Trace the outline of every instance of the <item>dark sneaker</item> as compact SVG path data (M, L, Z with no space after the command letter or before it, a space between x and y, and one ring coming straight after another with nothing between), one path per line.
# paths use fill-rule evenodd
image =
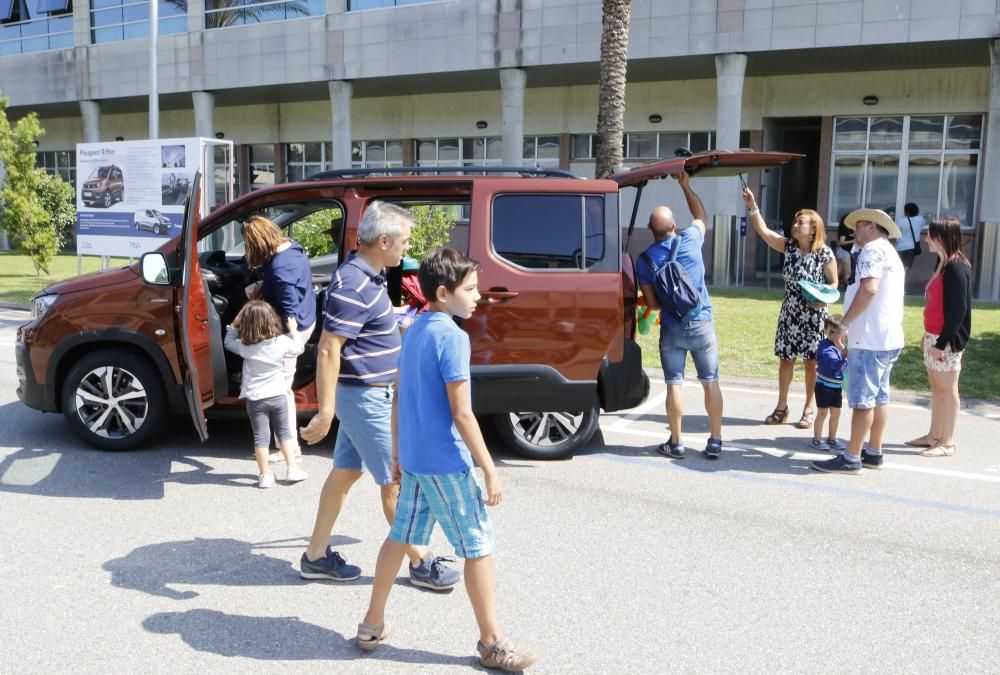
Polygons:
M329 579L337 581L351 581L359 578L361 574L360 567L348 564L344 558L330 547L327 547L325 557L315 561L308 560L307 555L303 553L300 562L300 576L305 579Z
M847 453L842 453L831 459L812 462L812 468L822 472L831 473L839 473L855 475L860 474L862 467L861 461L856 460L849 458Z
M454 562L454 558L446 557L436 557L430 554L428 558L423 560L416 566L409 564L409 572L411 584L420 587L436 591L442 591L450 589L457 585L463 576L459 571L452 569L443 563L448 562Z
M836 452L841 452L846 450L846 445L842 442L836 438L827 438L826 441L828 445L830 450Z
M686 454L686 449L682 443L673 443L668 440L668 441L658 446L657 451L659 454L676 459L683 459Z
M864 467L872 469L881 469L883 466L884 458L881 452L877 453L870 451L868 447L863 447L861 455L861 462Z
M705 454L708 459L717 459L720 457L722 450L722 443L721 439L715 439L710 437L704 450Z
M480 664L486 668L503 670L509 672L519 672L534 664L538 659L538 655L530 651L523 651L517 648L509 638L502 638L490 647L486 647L481 641L477 641L477 648Z
M813 438L809 444L810 448L815 450L822 451L830 451L832 448L828 440L822 439L817 439Z

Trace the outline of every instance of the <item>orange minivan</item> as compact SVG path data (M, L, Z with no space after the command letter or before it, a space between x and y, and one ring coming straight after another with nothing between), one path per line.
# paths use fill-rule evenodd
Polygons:
M356 244L357 225L367 205L377 199L404 205L450 205L466 213L452 232L452 242L480 262L480 309L462 324L472 342L473 409L492 420L500 437L515 451L531 459L568 457L595 434L600 412L631 408L645 400L650 386L634 336L637 293L632 259L624 250L618 190L685 171L693 175L731 175L754 168L784 164L796 154L716 151L646 165L607 180L583 179L559 170L483 167L344 170L250 192L202 218L198 213L200 176L191 185L181 234L129 267L86 275L51 286L33 297L31 322L19 328L16 349L20 399L31 408L63 414L70 427L91 445L108 450L126 450L150 444L171 413L189 413L200 438L208 438L207 413L244 410L238 401L240 358L222 349L224 329L245 301L244 287L253 279L243 255L240 223L252 214L264 214L295 239L298 220L327 211L336 215L330 229L340 261ZM316 410L315 361L318 328L300 359L293 387L300 412ZM330 276L328 267L313 276L319 304ZM398 297L401 288L399 270L389 270L390 294Z

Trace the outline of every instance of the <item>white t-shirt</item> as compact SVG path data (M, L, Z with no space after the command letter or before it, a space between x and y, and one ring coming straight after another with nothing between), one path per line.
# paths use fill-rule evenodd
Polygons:
M895 222L901 233L901 237L895 241L895 246L896 250L901 252L910 250L916 248L915 241L919 241L922 228L925 226L926 222L924 216L919 215L911 217L909 220L905 216ZM910 221L912 221L912 234L911 231Z
M878 351L901 349L904 345L903 325L905 271L897 252L888 239L882 237L866 244L861 250L856 267L855 282L847 288L845 299L845 312L850 309L863 278L880 278L878 291L865 312L855 319L849 329L848 347Z

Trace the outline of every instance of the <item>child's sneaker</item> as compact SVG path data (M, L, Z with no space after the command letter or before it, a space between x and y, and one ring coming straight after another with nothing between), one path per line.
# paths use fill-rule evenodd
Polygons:
M430 553L427 559L421 560L418 565L409 564L409 572L411 584L435 591L444 591L452 588L459 583L462 577L461 572L448 567L444 562L454 562L454 558L437 557Z
M833 448L828 441L824 439L815 439L815 438L810 441L810 448L821 451L829 451Z
M827 443L831 451L840 452L846 450L846 445L840 441L836 438L828 438Z
M296 465L287 469L285 477L285 481L291 483L301 482L308 478L308 473Z
M486 647L481 641L477 641L477 648L480 664L487 668L503 670L509 672L516 672L526 669L538 660L538 654L529 651L525 652L518 649L509 638L502 638L490 647Z
M258 479L258 488L263 489L271 488L274 485L275 479L273 472L268 472L268 473L260 475Z
M300 560L300 576L305 579L330 579L336 581L352 581L360 577L362 568L350 564L338 553L328 546L324 557L315 561L310 561L304 552Z

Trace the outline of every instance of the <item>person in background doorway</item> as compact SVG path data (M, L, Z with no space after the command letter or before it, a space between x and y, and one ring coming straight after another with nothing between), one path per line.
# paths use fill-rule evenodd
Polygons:
M852 251L854 243L854 231L846 226L844 220L847 214L840 218L837 231L837 245L835 249L836 254L838 277L838 287L841 291L846 289L852 268Z
M917 204L911 202L905 204L903 209L904 217L895 221L901 235L894 243L905 270L909 271L913 264L915 257L920 253L920 242L921 232L926 223L925 218L921 215Z

